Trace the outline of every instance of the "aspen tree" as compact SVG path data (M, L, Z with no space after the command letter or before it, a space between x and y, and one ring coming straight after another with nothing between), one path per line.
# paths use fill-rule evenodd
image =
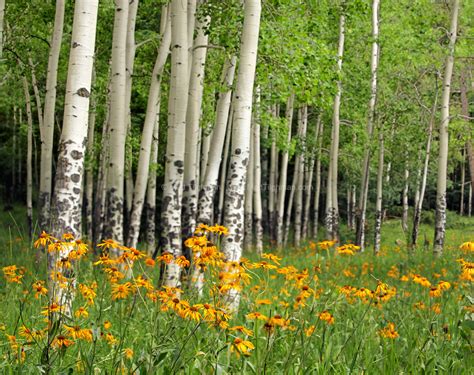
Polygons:
M255 76L261 9L261 0L245 0L244 5L244 19L242 33L239 65L234 102L234 116L230 163L226 189L224 225L229 228L229 233L223 242L223 251L227 261L239 261L242 253L243 219L244 214L243 205L246 174L249 161L251 128L252 100ZM230 310L237 310L240 298L239 290L231 289L226 296Z
M126 83L126 51L127 31L129 0L116 0L115 5L115 13L113 31L111 66L110 118L109 139L109 158L106 182L106 212L105 233L107 238L111 238L120 243L124 243L123 230L124 198L125 149L125 145L127 125L126 94L127 94Z
M454 54L457 32L459 5L459 0L454 0L452 10L452 14L449 38L448 55L446 59L441 102L441 115L439 129L439 147L438 166L437 183L436 210L434 244L433 252L436 257L442 254L444 246L446 223L446 196L447 174L449 133L448 132L449 120L449 113L451 86L451 82L454 64Z
M59 152L53 199L53 235L59 239L65 233L70 233L76 238L81 237L81 215L82 211L81 202L82 183L84 170L84 158L88 126L88 117L94 54L98 5L98 0L84 0L75 3L71 48L69 59L65 98L63 126L59 146ZM52 295L56 295L58 303L66 305L70 312L72 300L71 288L64 289L52 284ZM71 248L64 246L57 256L67 258ZM54 263L55 258L51 256L49 260L50 267Z
M33 121L31 107L31 99L29 91L29 83L27 78L23 75L23 88L25 97L25 101L28 127L27 128L27 155L26 162L27 174L27 178L26 185L27 183L26 196L27 215L28 231L28 237L31 242L33 234L33 212L32 193L33 187L32 164L33 140Z
M342 91L342 83L340 77L337 82L337 90L333 104L333 111L331 140L330 157L328 172L328 179L326 197L326 220L327 238L338 240L339 233L338 186L338 168L339 146L340 112L340 107ZM337 71L340 76L342 72L342 63L344 50L345 28L345 20L344 9L341 10L339 21L339 37L337 57Z
M168 112L168 132L166 152L165 169L162 203L161 218L162 233L161 237L163 250L172 254L176 257L180 256L182 252L181 245L181 213L182 207L185 143L186 115L188 96L189 73L188 68L188 22L186 1L178 0L172 0L170 4L171 16L171 73ZM180 267L173 262L166 266L163 280L164 286L180 286Z
M163 72L169 53L171 41L171 22L168 15L167 7L162 7L162 20L165 24L161 38L161 42L153 70L152 77L148 94L147 108L141 138L139 158L133 198L133 203L129 226L128 245L132 247L137 246L140 229L141 219L150 170L150 163L152 158L156 164L157 153L157 149L151 159L152 145L153 140L158 141L157 136L159 129L158 119L161 101L161 83ZM156 171L153 176L156 180ZM151 239L147 243L151 245Z
M50 223L50 219L52 184L52 169L53 147L55 116L57 77L59 61L63 32L65 5L65 0L57 0L56 5L54 25L48 60L48 67L46 81L46 88L43 117L43 125L41 133L40 177L38 198L39 228L42 230L48 230Z
M224 88L220 93L216 106L216 120L212 136L212 142L213 147L209 150L206 169L199 195L198 223L202 223L211 224L212 218L214 198L217 190L220 165L225 166L220 170L224 172L227 157L223 153L224 141L228 127L227 124L229 120L229 113L231 104L232 88L231 88L234 78L237 59L235 56L225 61L221 81ZM227 137L226 144L228 145L231 137ZM226 177L222 176L223 180Z
M380 0L373 0L372 5L372 36L373 40L372 44L371 65L371 94L369 102L368 117L366 132L369 142L372 141L377 93L377 76L379 56L379 43L378 39L379 35L379 6ZM364 251L365 245L365 236L366 214L370 168L370 149L366 148L364 153L363 166L360 190L360 196L358 210L357 235L356 242L360 247L362 252Z
M284 234L283 221L285 204L285 200L287 184L287 174L289 154L289 151L286 147L283 152L281 164L280 168L279 185L276 213L277 217L277 245L282 247L284 240ZM294 106L294 94L291 94L287 100L286 111L287 133L287 142L286 146L288 147L291 141L291 131L293 118Z

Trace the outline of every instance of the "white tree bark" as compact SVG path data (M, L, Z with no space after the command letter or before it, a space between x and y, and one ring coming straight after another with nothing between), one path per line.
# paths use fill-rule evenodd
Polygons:
M69 60L65 99L63 126L59 146L59 152L52 207L53 229L53 235L59 238L65 233L71 233L76 238L81 237L81 220L82 216L81 203L81 196L84 167L84 158L88 126L88 116L94 54L98 5L98 0L85 0L75 3L71 48ZM65 304L70 307L72 297L70 288L65 290L53 285L53 295L57 295L59 304ZM70 248L65 246L57 256L67 259ZM54 264L54 257L49 264Z
M261 162L260 139L260 129L261 125L260 118L260 87L257 87L256 92L256 98L254 115L253 144L253 170L249 170L250 173L254 173L253 179L254 183L253 187L254 213L255 243L255 249L258 254L262 254L263 248L263 237L262 214L261 180Z
M381 245L381 231L383 216L383 211L382 207L383 199L383 183L384 161L384 140L383 129L380 125L379 134L379 156L377 173L376 202L375 222L374 239L374 253L375 255L379 254Z
M28 235L30 241L32 240L33 232L33 216L32 193L33 188L32 167L32 160L33 138L33 121L31 107L31 99L29 91L29 86L28 79L23 75L23 86L25 98L26 110L28 127L27 134L27 156L26 160L27 176L27 184L26 199L27 213Z
M182 208L184 161L185 147L186 115L188 99L188 86L189 82L188 65L188 51L187 4L181 0L174 0L170 3L171 15L171 77L168 110L168 132L161 216L163 251L167 251L175 256L180 256L182 252L181 245L181 212ZM180 286L180 267L172 262L166 267L163 279L164 286Z
M86 225L85 224L86 234L89 240L93 240L93 200L94 180L93 165L92 160L94 160L95 150L94 151L96 110L95 96L93 95L90 100L90 105L88 123L87 150L86 150L90 164L86 166L86 173L85 177L86 181L85 186L85 196L84 200ZM93 74L92 82L94 79L94 72ZM93 84L91 81L91 87Z
M223 251L228 261L239 261L242 253L243 219L244 212L243 208L244 192L246 177L246 172L249 160L250 146L250 137L253 89L254 85L259 33L261 9L261 0L247 0L244 4L244 18L241 42L240 57L234 104L234 115L230 167L227 184L225 204L225 216L224 225L228 227L229 233L223 243ZM237 310L240 298L238 290L233 289L228 292L227 301L230 309Z
M270 132L272 141L270 151L270 168L268 182L268 224L270 231L270 238L276 239L276 230L277 222L276 217L277 209L276 211L277 206L276 202L278 198L278 182L277 178L278 158L279 154L278 152L276 139L277 135L275 130L271 128ZM275 103L275 105L271 106L270 113L274 118L278 118L278 107Z
M305 156L306 150L305 143L307 124L307 105L304 105L300 110L300 127L299 136L301 144L301 152L298 156L299 161L298 165L297 176L296 182L297 181L295 193L295 222L294 243L295 247L299 247L301 242L302 225L303 203L304 176L305 165L306 161Z
M52 183L52 168L53 146L55 118L56 92L57 82L58 66L63 32L65 5L65 0L56 0L56 6L54 26L48 60L48 68L46 80L46 90L44 106L43 123L43 128L41 132L40 182L39 187L38 203L39 209L39 226L40 230L48 230L50 223L50 214Z
M319 221L319 205L320 201L321 179L321 157L323 134L324 126L322 120L321 121L322 115L321 112L318 116L317 124L318 132L317 130L318 135L317 140L318 146L316 159L315 172L315 182L314 205L313 232L313 237L316 241L318 237Z
M163 34L161 36L161 43L159 48L152 75L148 96L146 113L142 132L137 172L134 190L133 203L129 226L128 243L129 247L136 247L140 231L141 219L147 186L153 182L149 182L150 162L156 163L158 143L156 144L153 157L150 156L152 151L152 142L157 141L159 128L158 117L160 109L161 97L161 83L163 71L169 54L171 39L171 22L168 16L165 16L163 20L166 24ZM149 249L155 242L150 237L147 241ZM168 12L166 7L163 7L162 12L166 15ZM156 199L156 190L155 191L155 197L150 196L150 201ZM156 180L156 171L155 169L152 178ZM148 206L147 215L152 208ZM149 230L154 232L154 227ZM156 188L156 182L154 180L155 190Z
M199 167L198 152L199 152L197 139L199 139L201 111L203 91L206 56L207 56L207 48L201 46L207 46L208 42L208 36L205 32L210 22L210 18L206 17L203 21L198 20L196 24L197 35L194 41L192 56L192 63L189 87L189 96L186 117L186 142L184 166L184 179L183 183L184 187L183 198L182 233L185 238L190 236L194 232L196 225L199 186L198 171Z
M448 55L446 59L441 104L441 116L439 130L439 148L438 167L437 184L436 211L434 245L433 251L435 256L441 255L444 247L446 220L446 194L449 136L448 132L449 120L449 113L451 81L454 64L454 54L457 32L459 5L459 0L454 0L452 10L452 14L450 30L450 35L448 51Z
M139 0L129 0L129 4L127 24L126 49L125 81L126 91L125 104L126 128L125 161L125 173L125 207L124 218L125 226L128 230L127 235L129 234L129 223L133 205L134 187L132 167L133 163L133 152L131 142L129 142L132 123L131 108L132 84L135 56L137 47L135 41L135 28L137 11L138 11Z
M283 220L285 208L285 200L287 184L287 174L289 155L289 150L285 149L282 155L282 159L280 167L279 186L276 212L277 218L277 246L282 246L284 241L284 235ZM294 94L291 94L287 100L286 109L287 131L287 146L289 147L291 140L291 131L293 119L294 105Z
M369 106L367 127L366 131L369 144L372 142L373 130L377 92L377 75L379 56L379 45L378 41L379 31L379 6L380 0L373 0L372 5L372 36L373 40L372 44L371 67L371 94L369 102ZM364 154L363 168L362 173L358 212L357 235L356 242L360 247L362 252L364 251L365 245L365 235L366 213L370 169L370 148L366 147Z
M126 77L127 53L126 49L129 0L115 0L115 12L113 32L111 66L110 118L109 139L109 158L106 182L106 224L105 233L107 238L111 238L120 243L124 243L123 232L124 194L125 154L125 145L127 126L127 116L128 110L126 109L127 89L126 85L127 81Z
M225 62L223 70L223 74L221 79L223 90L219 95L216 107L216 123L215 123L211 142L213 147L209 149L206 171L200 191L199 196L199 209L198 222L201 223L211 224L213 213L214 199L218 184L219 172L221 161L225 166L226 157L222 159L224 140L226 137L226 133L232 94L232 86L235 74L236 58L235 56Z
M339 236L339 221L338 198L338 167L339 145L340 113L340 107L342 91L342 83L340 78L337 82L337 90L333 104L332 134L331 138L330 158L328 170L328 176L326 210L326 216L327 238L331 239L338 240ZM342 9L339 21L339 33L337 71L340 76L342 72L342 64L344 48L345 32L345 17Z
M251 136L249 148L249 160L247 168L247 172L245 189L244 210L244 222L245 226L244 241L244 248L248 251L252 248L253 244L253 210L254 176L254 141L253 136L255 125L254 119L253 117L251 128Z
M407 232L408 228L408 211L409 207L408 203L409 181L408 155L406 153L405 157L406 159L405 163L404 178L404 187L402 195L402 205L403 209L402 214L402 228L404 232Z

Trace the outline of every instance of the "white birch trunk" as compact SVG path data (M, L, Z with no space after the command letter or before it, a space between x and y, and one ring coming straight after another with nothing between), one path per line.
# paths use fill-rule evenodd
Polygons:
M315 160L314 153L312 153L308 164L306 169L305 176L305 184L304 209L303 220L302 235L303 239L308 238L308 234L310 230L310 213L311 203L312 183L314 171Z
M327 238L339 241L339 221L338 198L338 166L339 146L340 112L340 107L342 91L342 83L340 78L337 82L337 90L333 104L332 132L330 154L330 160L328 170L327 199L326 208ZM345 30L345 17L343 12L341 12L339 23L339 33L337 71L340 76L342 72L342 63L344 50Z
M203 91L206 56L207 56L207 48L208 40L208 36L205 31L211 21L208 16L202 21L197 21L196 25L197 35L194 41L192 56L192 63L189 86L189 95L186 118L186 141L183 184L184 188L183 196L182 233L184 238L191 236L195 229L196 225L199 185L199 180L195 178L198 176L199 162L198 157L199 149L197 139L199 140L201 111Z
M113 32L111 66L110 118L109 155L106 184L106 223L105 233L107 238L111 238L120 243L124 242L123 232L124 202L125 146L127 126L127 112L126 105L127 93L126 64L127 53L126 48L129 0L115 0L115 12Z
M86 166L85 200L84 198L85 212L85 217L86 223L85 227L87 236L90 241L93 237L93 192L94 188L93 167L92 161L95 155L94 144L95 139L94 138L96 114L96 103L93 95L90 100L90 105L88 123L87 150L86 150L90 164Z
M285 208L285 200L287 184L287 174L289 155L289 151L286 147L282 155L282 159L280 167L279 186L277 203L276 212L277 217L276 221L277 229L277 246L281 247L284 242L284 235L283 220ZM287 131L287 147L291 142L291 135L294 107L294 94L291 94L287 100L286 109Z
M439 129L439 149L438 166L437 185L436 208L435 230L434 239L434 246L433 251L435 256L441 255L444 247L446 220L446 192L447 178L448 148L449 136L448 132L449 120L449 111L451 87L451 81L454 64L454 53L457 34L458 15L459 7L459 0L454 0L452 10L452 14L450 30L450 37L448 51L448 55L446 59L443 85L441 107L441 115Z
M159 115L161 99L161 81L163 72L169 53L171 41L171 23L167 15L161 19L166 23L152 74L148 97L146 113L142 132L137 172L134 190L132 211L130 218L128 238L128 246L133 247L137 246L140 231L141 219L147 186L151 183L155 185L152 189L155 189L155 193L151 193L150 200L153 200L153 208L156 196L156 173L155 166L153 166L153 176L154 182L150 182L149 178L150 170L150 163L156 163L157 157L157 150L158 144L155 145L154 155L151 157L153 142L158 142L159 120L158 115ZM152 239L147 237L147 242L149 250L154 244L154 234ZM149 234L155 231L154 226L154 220L149 220L153 222L153 229L150 228ZM148 205L147 215L154 209ZM163 7L162 12L168 14L166 7Z
M33 185L32 170L32 160L33 138L33 121L31 107L31 99L29 91L29 84L25 75L23 78L23 86L25 98L26 110L28 127L27 134L27 156L26 160L27 176L26 207L27 205L27 215L28 237L31 242L33 233L33 217L32 194Z
M244 242L244 248L248 251L252 248L253 244L253 210L254 176L254 141L253 136L255 125L254 115L252 116L251 135L249 149L249 160L247 168L246 183L245 188L244 211L244 221L245 225Z
M173 0L170 4L171 14L171 73L168 112L168 132L161 216L162 233L161 237L163 249L177 257L181 255L181 215L182 205L185 144L186 116L188 97L189 74L188 69L188 51L187 4L181 0ZM178 265L171 263L166 266L163 281L165 286L175 287L180 285L180 269Z
M298 156L299 160L296 183L295 196L295 222L294 243L295 247L299 247L301 242L302 225L303 203L304 176L305 164L305 156L306 150L305 143L307 124L307 105L304 105L300 110L300 127L299 136L301 144L301 152Z
M244 214L243 205L247 169L249 161L253 87L254 87L260 23L261 7L261 0L247 0L244 4L244 19L242 33L239 65L234 104L234 116L232 136L231 156L225 200L225 217L224 224L230 231L223 243L223 251L228 261L239 261L242 253L243 219ZM230 310L237 310L239 303L240 295L238 290L232 289L227 293L227 302Z
M229 113L231 101L232 91L231 87L234 79L236 62L235 56L225 62L221 82L225 88L219 95L216 107L216 123L215 123L211 142L213 147L209 149L206 171L200 191L199 196L199 208L198 223L211 224L213 213L214 199L218 184L219 172L221 162L225 167L226 155L222 159L223 153L224 139L226 138L227 124L229 120ZM226 145L229 144L230 137L227 137Z
M272 239L276 238L276 228L275 228L277 224L276 215L277 212L276 207L277 206L276 201L278 198L278 183L277 176L278 152L276 140L276 130L270 129L272 141L270 151L270 167L268 185L269 186L268 193L268 221L270 232L270 236ZM271 111L272 116L276 118L278 117L277 110L276 111L277 106L273 105Z
M81 203L81 196L84 167L84 158L88 126L88 115L93 66L98 6L98 0L83 0L75 4L71 49L69 59L65 98L63 126L59 146L59 152L53 200L53 235L59 238L65 233L70 233L76 238L81 237L81 220L82 216ZM71 288L62 289L53 283L52 295L57 297L58 303L66 305L70 311L72 301ZM67 258L70 248L66 247L57 255L62 258ZM54 258L50 257L49 266L54 265ZM69 281L74 285L74 280Z
M405 162L404 179L404 187L402 195L402 205L403 209L402 216L402 228L404 232L407 232L408 228L408 210L409 208L408 203L409 181L408 157L407 153L405 156L406 160Z
M373 41L372 45L371 66L371 95L369 103L368 119L366 131L369 145L372 143L373 129L377 92L377 75L379 56L379 46L378 42L379 28L379 6L380 0L373 0L372 5L372 35ZM363 168L361 182L360 195L358 211L357 235L356 242L360 247L362 252L364 251L365 245L365 236L366 214L370 168L370 147L366 147L364 155Z
M50 223L50 213L52 185L52 169L53 147L55 116L56 94L58 67L63 32L65 5L65 0L56 0L55 18L52 38L48 61L48 68L46 80L46 88L43 118L43 128L41 132L40 178L38 199L39 217L39 230L48 230Z
M381 245L381 231L383 216L383 183L384 161L384 142L383 129L384 128L380 127L379 132L379 156L377 174L376 200L375 215L374 243L374 253L375 255L379 254Z
M263 237L262 214L261 180L261 162L260 139L260 129L261 125L260 120L260 88L257 86L254 116L255 121L254 126L253 133L253 170L248 171L254 174L253 180L254 182L253 188L254 210L255 246L256 254L262 254L263 248Z
M317 124L318 132L317 130L318 135L317 140L318 146L316 158L315 173L315 182L314 205L313 230L313 237L316 241L318 237L319 223L319 209L320 201L321 179L321 159L322 145L324 125L321 119L322 117L321 112L318 117Z

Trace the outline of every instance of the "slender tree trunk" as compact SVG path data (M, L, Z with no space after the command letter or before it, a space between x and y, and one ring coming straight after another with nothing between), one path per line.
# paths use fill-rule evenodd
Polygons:
M369 103L369 109L367 127L366 131L369 143L372 144L373 129L377 92L377 75L379 56L379 46L378 42L379 28L379 4L380 0L373 0L372 7L372 36L373 40L372 47L371 70L371 95ZM365 236L366 214L370 168L370 147L366 147L364 155L363 168L362 174L358 212L357 235L356 242L360 247L362 252L364 251L365 245Z
M434 246L433 251L435 256L441 255L444 247L446 219L446 193L447 175L448 153L448 147L449 137L448 133L450 96L451 81L454 63L454 53L457 33L457 29L459 5L459 0L454 0L452 11L452 15L450 31L450 38L448 50L448 54L445 65L441 107L441 120L439 130L439 147L438 168L437 185L436 208L435 232L434 237Z
M468 204L468 217L471 217L472 207L472 193L473 187L472 182L470 182L469 187Z
M130 0L129 4L127 24L126 49L125 78L126 95L125 100L126 122L125 166L125 207L124 222L125 232L128 239L130 221L133 204L134 188L132 167L133 163L133 154L132 143L129 142L132 123L131 108L132 82L134 67L134 63L136 51L135 36L135 30L136 18L139 2L139 0Z
M85 198L84 200L86 225L85 225L87 237L91 240L93 239L93 197L94 183L93 162L95 154L94 143L96 112L96 108L95 95L91 95L88 122L87 148L86 150L89 163L85 167L86 171ZM93 86L94 74L93 72L91 87Z
M291 188L288 200L286 212L285 224L284 228L283 245L286 246L288 242L289 238L290 227L291 221L291 216L293 208L295 192L298 182L298 175L300 159L296 158Z
M109 159L106 182L106 226L105 230L106 236L120 243L124 242L123 226L124 212L124 184L125 162L125 146L127 126L127 121L126 96L127 94L126 63L127 52L126 49L129 0L116 0L115 5L115 14L113 31L111 69L110 115Z
M184 238L191 236L195 229L197 216L198 206L199 179L195 178L200 174L198 170L200 166L198 158L199 149L197 139L199 139L201 111L207 50L208 40L208 36L206 30L210 22L209 16L202 21L197 20L196 27L197 35L194 41L192 60L192 64L189 87L189 97L186 118L186 142L184 166L184 179L183 183L184 189L183 195L182 234Z
M52 185L52 169L53 147L55 119L56 92L57 82L58 66L63 32L65 5L65 0L56 0L55 20L48 61L48 68L46 80L46 90L44 106L44 119L41 134L40 178L38 199L39 217L39 228L42 230L48 230L50 223L50 212Z
M255 245L257 254L262 254L263 248L263 238L262 215L261 179L261 167L260 134L260 129L261 125L260 118L260 88L257 86L256 95L256 107L254 112L253 147L253 167L255 168L249 170L250 173L254 173L253 197L254 201L254 210Z
M374 238L374 253L375 255L379 254L381 245L381 231L383 216L383 183L384 161L384 140L383 129L380 125L379 134L379 155L377 175L377 184L375 221Z
M200 183L203 184L207 172L207 168L211 142L212 138L212 132L206 129L202 129L200 134L201 134L200 140L201 148L200 153L201 157L200 164L200 170L199 174L201 179Z
M409 208L408 203L409 181L408 155L405 152L405 158L404 183L404 187L402 195L402 205L403 209L402 216L402 228L405 233L408 231L408 210Z
M227 185L225 203L225 217L224 224L230 231L223 243L223 251L228 261L239 261L242 253L243 218L244 212L243 208L244 192L246 180L246 171L249 163L252 102L259 34L261 9L261 0L247 0L244 4L244 17L242 33L239 65L234 104L234 120L233 124L230 168ZM227 302L230 310L237 310L240 299L240 294L238 290L232 288L227 295Z
M334 99L333 108L332 131L330 155L330 159L328 171L327 198L326 207L327 238L339 241L339 221L338 198L338 165L339 143L340 113L340 106L342 91L342 83L340 78L337 83L337 92ZM345 29L345 17L342 9L339 24L339 34L337 70L340 76L342 72L342 62L344 49Z
M467 85L467 81L465 71L461 69L461 114L465 117L468 124L472 121L469 117L469 103L467 91L468 90ZM467 154L468 167L470 176L471 185L474 186L474 155L471 136L470 135L466 141L465 147L465 151ZM473 88L474 86L474 80L473 82Z
M53 235L59 238L65 233L70 233L76 238L81 237L81 196L84 167L84 158L88 126L88 115L93 66L98 6L98 0L83 0L75 4L71 49L69 58L68 73L66 87L63 126L60 142L52 209ZM57 303L66 305L69 312L71 308L73 288L59 288L55 282L50 290L52 297L57 296ZM71 247L63 247L57 256L68 259ZM63 270L65 276L70 277L69 281L74 285L74 275L67 271ZM49 260L50 267L55 264L55 257L51 256Z
M225 165L227 158L227 154L222 159L224 140L226 138L227 124L229 120L229 112L232 94L232 86L235 73L236 57L233 57L225 62L221 81L225 89L220 92L216 107L216 123L215 123L211 142L213 147L209 149L206 170L199 195L199 208L198 223L212 224L213 211L215 194L217 190L219 174L219 169L225 170ZM227 146L230 140L228 135L226 142ZM222 162L224 168L220 167Z
M44 125L43 124L43 111L40 92L38 86L37 80L36 78L35 67L32 59L29 56L28 61L31 71L32 85L36 103L37 114L40 133L40 139L42 139L42 134Z
M318 133L317 141L318 145L316 159L315 183L314 206L313 231L313 237L316 241L318 236L319 222L319 208L320 202L321 180L321 157L323 134L324 126L322 120L322 114L320 113L318 117L317 123Z
M285 199L287 187L287 175L289 155L288 147L291 142L291 134L293 117L294 107L294 101L295 95L291 94L288 98L286 106L287 139L287 143L282 155L282 159L280 167L279 184L276 212L277 218L277 246L281 247L284 242L284 235L283 220L285 208Z
M275 226L277 225L277 219L276 219L278 208L277 210L278 190L277 170L278 158L278 152L276 140L277 135L275 130L271 128L271 140L272 140L270 152L270 162L268 198L268 219L270 235L270 239L275 239L277 235ZM276 118L279 116L277 112L277 105L272 105L270 111L272 116Z
M155 164L153 168L152 182L149 178L150 170L150 163L156 164L158 143L155 146L155 154L151 157L153 142L158 142L159 120L159 115L161 100L161 83L163 71L169 54L171 39L171 21L169 20L167 8L163 7L162 11L165 15L162 20L166 25L162 34L160 47L157 56L152 74L151 82L148 95L146 114L142 132L137 172L134 190L133 203L129 226L128 243L129 247L136 247L138 242L141 220L147 185L155 184L155 193L151 192L150 198L153 202L147 202L154 207L156 196L156 175ZM147 241L149 252L154 246L154 234L152 239L147 237ZM149 221L149 223L152 227L148 233L155 233L153 218L153 224ZM147 211L147 216L151 213L152 207L148 206Z
M294 243L295 247L299 247L301 242L302 224L303 203L304 175L305 164L306 162L305 156L306 150L305 143L307 124L307 105L304 105L300 110L300 117L301 115L300 123L301 123L300 127L299 136L301 144L301 152L298 156L299 160L297 175L297 183L295 193L295 226Z
M303 221L302 236L304 239L308 238L308 234L310 230L310 215L311 201L312 183L314 171L314 167L315 163L314 152L310 157L310 159L306 169L305 175L306 177L304 187L305 187L304 192L305 192L304 201L305 202L304 207Z
M230 148L230 144L232 131L233 115L234 110L232 104L231 104L227 127L226 132L225 141L222 159L219 175L220 176L219 189L218 205L217 214L217 223L223 223L224 215L225 186L226 186L227 175L229 154Z
M0 0L0 60L3 56L3 48L4 30L4 25L5 5L5 0Z
M253 136L255 125L254 120L252 120L251 132L251 136L249 148L250 149L249 156L249 160L247 168L247 172L245 189L244 210L244 223L245 227L244 240L244 248L248 251L252 248L253 244L253 204L254 182L254 141Z
M421 217L426 186L428 174L429 164L431 152L432 136L436 113L438 98L438 89L436 86L436 92L434 101L430 116L427 138L426 146L424 163L419 196L415 207L414 214L414 220L412 234L411 239L410 248L416 247L418 235L419 227L421 221Z
M181 243L181 214L182 206L185 147L186 115L188 99L189 74L188 69L188 40L187 9L181 0L173 0L170 4L171 10L171 76L168 109L168 131L162 204L161 219L162 234L161 238L163 249L177 257L182 254ZM180 285L180 267L173 262L166 266L163 278L164 285L175 287Z
M26 160L27 176L27 190L26 199L27 213L28 233L28 237L31 242L33 235L33 217L32 194L33 187L32 168L32 159L33 137L33 121L31 107L31 100L29 90L29 84L25 75L23 78L23 86L25 98L27 118L28 125L27 136L27 156Z

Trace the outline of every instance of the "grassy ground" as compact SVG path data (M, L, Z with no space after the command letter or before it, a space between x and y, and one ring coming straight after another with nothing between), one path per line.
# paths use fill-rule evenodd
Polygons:
M3 244L2 267L15 264L18 268L4 268L5 277L0 281L0 296L3 306L0 321L0 373L11 373L49 371L53 373L91 373L101 370L105 373L167 374L172 373L201 374L253 373L284 374L333 373L424 373L469 374L474 371L472 356L472 331L474 323L472 251L458 249L463 242L474 241L474 220L450 216L452 224L448 230L446 251L440 259L434 259L430 251L423 251L424 233L428 241L433 237L432 226L423 224L420 234L420 249L409 255L403 247L404 234L398 221L384 223L382 255L375 257L368 251L362 254L349 255L324 243L308 243L302 248L277 252L270 248L264 257L249 255L251 259L240 264L227 264L220 261L218 250L207 245L199 248L206 266L204 289L201 296L183 280L183 291L156 289L160 263L166 263L166 257L157 260L156 264L129 249L122 249L127 256L112 262L103 257L101 264L93 265L98 258L90 253L75 264L76 290L70 314L54 313L45 294L45 265L34 265L34 252L24 238L24 228L18 216L15 225L12 216L21 215L20 210L11 216L3 214L0 236ZM226 309L226 290L242 288L239 312L232 314ZM64 262L57 265L63 276L72 276ZM218 244L218 235L209 233L208 237ZM64 244L78 250L78 245L65 240ZM130 271L125 266L137 257ZM72 289L64 279L66 290Z

